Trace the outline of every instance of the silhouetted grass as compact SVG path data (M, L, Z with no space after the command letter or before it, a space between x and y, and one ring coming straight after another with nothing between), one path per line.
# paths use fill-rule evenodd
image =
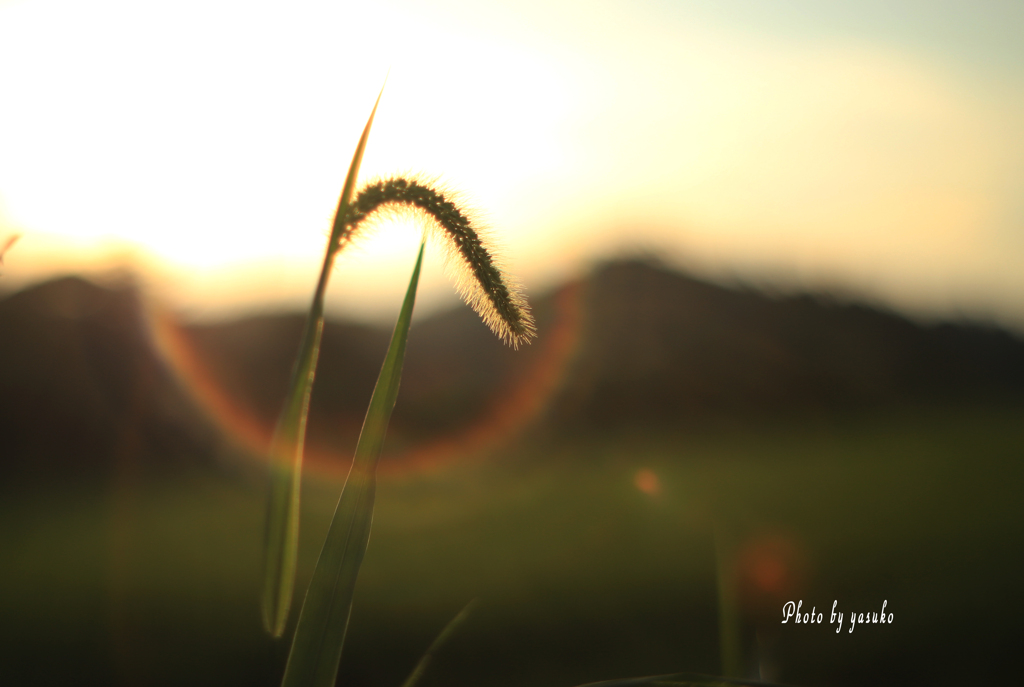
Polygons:
M270 487L266 518L262 608L264 628L277 639L285 629L293 594L298 554L302 465L308 411L323 329L325 288L337 254L350 243L367 219L393 208L413 208L449 248L449 253L470 274L458 284L461 294L496 334L515 347L534 336L533 321L524 299L501 272L472 220L440 191L420 181L396 178L370 183L354 196L360 166L379 99L379 95L355 150L341 194L320 275L293 368L292 378L270 447ZM423 244L368 408L349 472L311 579L292 639L282 685L286 687L333 687L347 631L354 590L369 538L374 509L377 465L399 388L424 249ZM414 684L426 663L422 663L407 680Z

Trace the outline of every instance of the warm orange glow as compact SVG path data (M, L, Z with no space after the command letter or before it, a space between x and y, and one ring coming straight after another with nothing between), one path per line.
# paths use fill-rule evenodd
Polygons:
M465 3L304 3L297 7L226 0L138 3L126 0L24 0L0 5L0 151L0 233L24 233L16 261L8 261L4 279L12 286L64 271L95 271L128 258L155 290L192 312L308 299L309 284L293 275L315 274L350 154L386 72L391 72L364 159L364 177L410 171L444 175L488 212L507 249L511 269L528 283L566 276L595 257L640 246L712 272L742 272L798 284L841 285L918 309L982 305L1012 317L1024 310L1024 274L1008 256L1019 254L1024 148L1020 64L988 69L979 61L921 49L912 36L820 35L808 26L752 28L731 18L660 4L602 6L598 12L570 2ZM331 303L392 303L408 269L407 236L389 229L367 244L362 262L338 266L353 272L350 288L340 283ZM450 292L446 281L436 277L423 283L424 305ZM337 40L339 26L359 26Z
M509 441L539 415L559 387L579 345L583 322L581 287L578 283L563 290L556 301L556 312L542 338L532 345L541 347L534 363L506 389L500 392L494 405L484 410L474 422L454 435L420 446L413 446L404 454L391 457L380 466L381 472L402 472L435 468L454 460L471 458ZM245 399L232 398L214 381L216 377L196 352L171 315L158 307L150 306L149 313L150 332L159 352L183 386L223 433L254 458L265 458L273 430L246 406ZM307 444L304 463L311 474L337 479L343 477L348 467L354 447L333 447Z
M212 376L170 314L157 306L151 304L147 313L151 337L159 353L175 373L178 380L209 417L213 419L224 434L233 440L251 456L266 458L274 428L260 421L255 414L245 406L244 400L232 398L215 383Z
M775 612L780 601L800 593L805 585L808 572L807 556L803 547L794 535L775 532L761 534L750 539L741 547L737 555L737 570L740 595L749 610Z
M652 470L648 468L642 468L635 474L634 483L638 490L650 496L655 496L661 494L661 484L658 475Z

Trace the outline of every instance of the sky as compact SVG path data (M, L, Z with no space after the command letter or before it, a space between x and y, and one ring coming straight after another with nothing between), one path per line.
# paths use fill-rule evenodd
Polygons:
M509 270L534 294L611 256L652 256L707 277L786 291L823 288L927 318L969 315L1024 329L1024 174L1024 4L1017 2L668 1L314 2L0 0L0 246L11 233L23 235L4 257L0 288L11 289L70 272L111 279L132 271L151 295L193 318L208 318L308 304L341 186L362 127L387 76L360 178L410 173L440 178L483 218ZM332 278L328 307L335 313L371 319L395 317L420 240L414 224L386 226L340 258ZM421 281L420 311L428 312L457 302L436 250L431 252Z

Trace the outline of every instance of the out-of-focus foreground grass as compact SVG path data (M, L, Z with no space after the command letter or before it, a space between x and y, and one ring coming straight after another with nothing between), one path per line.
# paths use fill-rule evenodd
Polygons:
M680 671L719 673L715 530L736 561L745 653L778 680L794 684L944 684L1010 669L1016 619L1024 608L1015 558L1024 544L1024 508L1019 497L1024 474L1024 425L1019 407L877 415L828 422L720 429L681 437L624 435L524 442L497 455L422 472L394 470L381 476L374 528L359 583L340 675L347 685L399 685L445 622L474 597L480 606L435 659L423 685L569 685L595 680ZM279 681L288 643L268 640L260 628L259 605L264 488L255 471L193 470L173 475L124 470L110 484L5 490L0 506L0 680L6 684L273 685ZM298 591L304 590L341 485L313 474L306 477ZM834 599L844 613L878 610L886 599L893 625L868 625L837 634L827 620ZM781 625L781 603L791 597L824 612L826 625Z

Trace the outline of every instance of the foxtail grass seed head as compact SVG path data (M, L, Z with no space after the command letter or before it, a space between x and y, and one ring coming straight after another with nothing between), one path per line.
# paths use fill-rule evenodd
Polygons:
M380 217L382 213L400 213L411 211L428 219L426 224L446 249L446 263L456 273L456 287L463 299L476 311L491 330L504 341L514 347L527 343L535 334L534 321L517 283L503 274L499 264L484 243L485 233L451 200L452 194L425 180L393 177L373 181L362 188L349 206L338 248L351 241L366 221Z

